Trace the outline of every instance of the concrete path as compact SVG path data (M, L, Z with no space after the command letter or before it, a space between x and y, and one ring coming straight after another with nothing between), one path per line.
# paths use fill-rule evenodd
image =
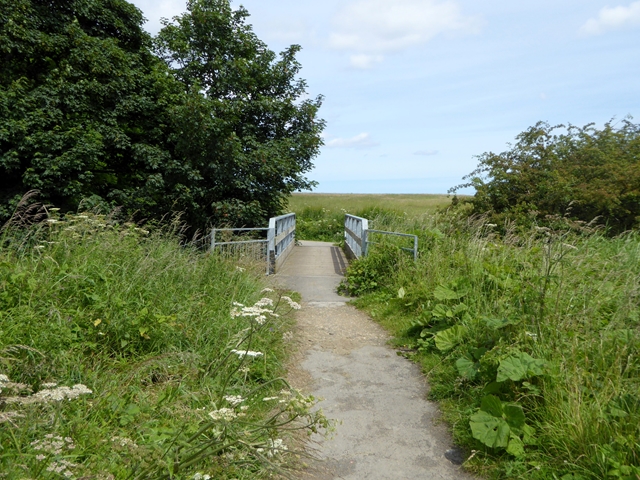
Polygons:
M292 253L276 279L281 285L301 293L304 307L298 314L298 337L303 344L299 361L291 370L291 383L324 400L318 403L328 418L338 421L334 438L325 439L318 436L314 454L321 460L312 464L305 478L320 480L341 479L349 480L418 479L472 479L444 456L452 457L451 442L444 426L439 424L436 405L426 400L427 386L417 366L396 354L387 344L388 334L378 325L361 312L346 304L347 299L334 293L346 264L341 250L328 243L303 241Z

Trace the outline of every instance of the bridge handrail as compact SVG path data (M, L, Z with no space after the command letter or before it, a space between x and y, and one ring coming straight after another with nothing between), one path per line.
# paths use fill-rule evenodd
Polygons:
M345 232L345 246L347 250L347 255L353 258L359 258L366 255L367 243L368 219L349 214L345 214L344 228Z
M407 251L413 254L414 261L418 260L417 259L418 251L418 236L413 234L408 234L396 232L392 232L372 229L368 229L367 233L376 233L386 235L398 236L403 237L413 238L414 244L413 248L401 247L401 250ZM368 239L367 244L369 245L377 243L372 241Z
M269 273L275 273L291 252L295 242L296 216L295 212L270 218L269 223L268 235L269 247Z

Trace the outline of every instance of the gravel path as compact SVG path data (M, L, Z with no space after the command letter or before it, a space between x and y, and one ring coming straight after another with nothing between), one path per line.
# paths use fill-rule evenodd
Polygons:
M314 454L320 459L307 470L305 478L320 480L339 479L351 480L416 479L473 479L445 457L453 458L456 453L444 426L438 423L438 412L435 404L426 400L428 388L417 366L396 354L387 344L389 335L365 314L346 304L346 299L335 294L335 288L342 278L345 262L340 249L323 242L301 242L276 277L279 284L302 293L303 309L298 312L297 338L301 344L299 357L290 370L290 381L297 387L321 399L319 405L327 417L338 422L333 436L327 439L319 436L315 439Z

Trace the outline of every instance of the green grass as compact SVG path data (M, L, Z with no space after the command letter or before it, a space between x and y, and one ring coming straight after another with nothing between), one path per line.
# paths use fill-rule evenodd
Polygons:
M400 215L411 218L427 214L432 214L438 210L445 209L451 204L451 198L446 195L404 194L333 194L311 193L295 193L289 199L288 211L297 213L297 238L303 240L316 240L340 243L343 239L344 213L366 217L376 217L385 212L392 216Z
M292 451L276 447L290 442L292 430L321 428L325 424L321 415L308 412L313 401L290 389L282 377L290 346L287 342L292 321L288 313L296 305L277 292L261 292L265 286L260 266L238 265L180 244L177 235L169 228L147 231L130 224L119 224L104 216L87 214L58 219L23 230L5 230L0 240L0 430L0 478L58 479L67 473L75 478L162 478L191 479L197 473L221 479L262 478L287 469L296 462ZM80 384L91 390L64 400L43 399L43 394ZM250 306L262 298L263 318L233 303ZM261 352L254 358L232 350Z
M395 345L403 346L407 356L421 365L431 384L430 397L438 402L458 444L466 448L470 457L464 467L486 477L496 479L532 479L591 480L607 478L633 480L640 478L640 262L640 237L636 231L613 238L559 219L553 228L518 229L487 224L482 217L469 218L463 208L443 214L414 216L394 215L386 210L382 215L369 217L373 228L418 234L421 254L417 262L391 244L373 246L368 258L350 264L345 289L361 295L354 303L393 333Z

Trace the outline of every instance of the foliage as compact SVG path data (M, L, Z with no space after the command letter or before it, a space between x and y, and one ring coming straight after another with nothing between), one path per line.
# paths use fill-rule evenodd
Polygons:
M281 53L279 58L259 40L245 21L249 14L242 6L232 11L228 0L190 0L187 4L187 12L166 23L155 41L156 50L181 84L187 96L186 102L175 111L176 128L172 137L178 157L183 159L188 166L175 185L181 193L176 203L189 214L189 223L201 225L209 217L237 224L255 224L281 212L291 191L310 189L314 184L302 175L312 168L311 160L318 154L324 122L316 117L323 98L306 99L306 83L297 77L301 67L295 57L301 47L293 45Z
M34 0L19 0L15 2L3 1L0 10L0 53L3 65L0 76L0 222L5 222L26 190L39 189L44 199L66 210L76 208L82 199L89 198L92 203L106 202L144 211L154 208L162 198L162 168L172 161L166 140L169 119L167 105L173 102L174 86L163 65L150 51L151 39L141 28L142 14L138 9L124 0L49 2Z
M394 264L390 274L380 274L371 267L368 280L377 284L365 291L355 303L396 335L395 341L409 357L422 364L429 379L431 398L440 400L445 418L451 422L456 441L473 452L465 467L493 478L566 479L634 478L640 468L640 363L639 306L638 302L640 239L634 232L607 238L599 230L583 227L578 231L574 222L557 220L554 228L511 228L503 234L484 217L472 217L455 209L449 213L417 218L381 218L375 228L419 234L420 250L418 261L395 262L392 251L385 252L386 259L376 259L376 265ZM347 284L364 276L358 269L348 271Z
M177 226L145 230L133 224L119 224L110 216L88 213L60 217L54 210L46 222L22 230L4 227L0 255L0 470L8 478L61 478L61 474L87 478L265 478L280 472L284 477L295 463L294 430L317 431L328 425L320 413L310 412L315 401L291 388L280 376L290 348L291 309L300 307L281 292L264 289L258 273L238 268L215 255L203 255L177 241Z
M614 233L637 227L640 221L640 125L624 120L617 126L608 121L601 130L590 124L580 128L570 124L565 130L561 124L553 127L541 121L517 136L517 142L508 150L499 154L488 152L478 156L479 167L466 177L468 182L453 189L473 187L477 192L471 201L474 214L492 213L494 223L501 223L506 218L516 217L522 221L531 213L535 219L543 220L550 215L563 215L586 222L597 221L608 226Z
M142 29L142 13L126 0L44 2L40 0L3 1L0 10L0 56L3 66L0 76L0 222L6 221L25 191L38 189L42 200L74 212L82 202L85 207L101 206L106 212L116 205L137 218L160 218L171 211L180 211L192 230L206 228L211 224L256 225L282 210L287 196L294 190L310 188L313 184L304 177L320 147L324 122L316 117L322 98L306 99L306 82L297 78L300 68L295 56L300 47L293 45L277 58L244 22L248 14L243 8L232 10L227 0L190 1L187 12L166 25L154 42Z

